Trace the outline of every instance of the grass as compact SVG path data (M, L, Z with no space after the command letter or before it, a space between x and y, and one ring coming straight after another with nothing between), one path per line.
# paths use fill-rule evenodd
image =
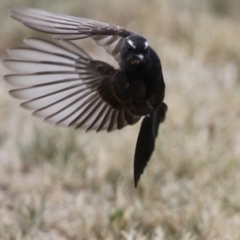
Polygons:
M170 108L165 122L161 127L155 151L141 180L138 189L134 189L132 175L134 149L139 125L128 127L119 132L105 133L84 132L83 130L63 129L41 122L18 107L18 103L7 95L7 87L2 81L0 91L0 177L0 239L8 240L15 239L25 240L34 239L56 239L85 240L89 239L156 240L199 240L240 239L240 161L240 113L239 109L240 103L240 32L236 14L238 5L232 0L227 3L228 9L224 11L217 1L203 1L203 5L197 7L190 1L180 6L173 0L170 4L165 1L131 2L125 0L116 2L108 1L90 1L72 2L60 1L56 3L18 1L13 3L5 0L1 2L1 18L2 22L0 51L4 57L4 48L20 45L23 37L37 34L7 18L6 9L14 4L43 8L58 12L83 16L116 23L127 27L145 35L161 57L167 89L165 99ZM6 69L0 65L0 71L2 75L6 73ZM98 53L91 52L99 58Z

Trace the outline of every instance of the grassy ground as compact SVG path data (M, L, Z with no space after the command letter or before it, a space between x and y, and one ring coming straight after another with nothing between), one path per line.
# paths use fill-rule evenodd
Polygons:
M53 11L93 18L122 25L145 35L161 57L163 66L166 85L166 103L170 106L167 118L161 129L156 145L156 149L136 191L133 186L132 171L134 149L139 127L138 125L108 134L103 132L98 134L91 132L86 133L82 130L62 129L43 123L18 107L18 103L7 95L7 86L1 81L0 97L0 239L7 240L51 239L82 240L92 239L155 240L220 240L240 240L240 85L240 34L238 14L239 1L233 0L224 5L226 1L202 1L202 5L197 5L192 1L183 1L180 6L177 1L126 1L60 1L56 2L44 1L10 1L4 0L0 2L1 34L0 50L3 59L6 47L20 45L21 38L37 34L7 18L6 9L14 4L49 9ZM6 74L6 69L0 65L0 75Z

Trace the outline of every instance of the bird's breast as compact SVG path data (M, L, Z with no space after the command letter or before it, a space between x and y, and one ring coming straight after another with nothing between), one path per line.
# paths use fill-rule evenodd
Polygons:
M127 106L130 107L137 107L141 108L146 106L146 101L147 87L145 83L144 79L138 78L131 78L124 75L119 75L114 79L113 86L113 91L116 97Z

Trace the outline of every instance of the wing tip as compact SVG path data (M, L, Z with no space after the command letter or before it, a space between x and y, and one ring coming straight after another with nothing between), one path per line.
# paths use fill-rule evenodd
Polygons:
M11 89L13 90L8 91L9 95L14 98L18 98L17 97L15 94L16 90L15 89Z
M8 75L4 75L3 78L4 82L5 82L10 85L12 86L19 87L20 89L21 85L18 85L14 80L15 77L20 75L16 74L6 74Z
M29 8L21 7L13 7L15 8L11 8L9 11L9 13L10 17L14 19L15 20L22 22L22 20L21 16L18 15L25 15L27 10L29 10Z

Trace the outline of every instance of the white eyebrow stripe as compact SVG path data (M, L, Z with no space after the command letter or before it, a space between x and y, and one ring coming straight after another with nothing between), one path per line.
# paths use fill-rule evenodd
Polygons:
M136 47L132 40L128 39L127 41L130 46L135 49Z
M145 48L146 50L149 45L147 41L145 41L144 45L145 43Z

